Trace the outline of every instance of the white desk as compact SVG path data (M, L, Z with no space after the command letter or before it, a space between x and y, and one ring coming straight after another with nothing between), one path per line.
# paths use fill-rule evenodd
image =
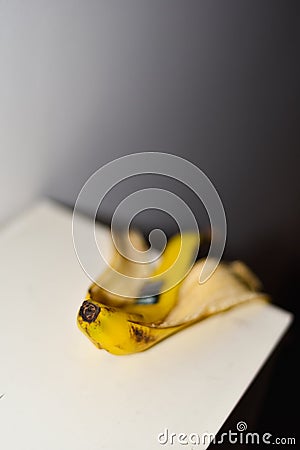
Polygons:
M0 383L0 425L1 448L8 450L73 450L191 448L191 445L162 446L156 437L166 428L175 433L217 433L224 422L290 323L292 315L274 306L256 303L241 306L192 326L143 353L129 356L118 357L96 349L76 327L76 314L90 282L82 270L76 258L72 243L71 228L71 212L48 202L41 202L21 216L0 232L1 269L0 274L0 304L1 308L0 349L1 366ZM106 237L108 231L104 228L98 232ZM82 225L84 231L85 222L83 218Z

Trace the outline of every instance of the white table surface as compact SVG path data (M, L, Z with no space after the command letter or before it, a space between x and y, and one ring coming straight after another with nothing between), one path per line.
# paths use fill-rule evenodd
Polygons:
M73 247L71 231L71 211L44 200L17 218L0 232L1 269L0 274L0 304L1 308L0 349L1 366L0 377L0 434L1 448L8 450L46 450L157 449L170 447L159 444L157 437L165 428L174 433L216 433L220 428L290 323L292 315L274 306L258 303L243 305L195 325L173 336L146 352L129 356L117 357L95 348L77 328L76 315L90 282L77 261ZM107 230L103 227L98 230L100 239L107 240ZM178 444L169 448L193 448ZM82 232L87 223L82 219Z

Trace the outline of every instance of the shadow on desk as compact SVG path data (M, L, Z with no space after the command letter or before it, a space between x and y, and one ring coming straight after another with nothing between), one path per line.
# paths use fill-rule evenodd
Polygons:
M296 245L294 249L285 247L277 241L276 245L264 244L255 246L260 252L244 252L243 259L259 276L264 282L264 290L271 294L273 303L293 313L294 321L287 333L249 387L222 427L218 434L217 439L229 430L236 431L236 426L239 421L247 422L247 431L257 432L261 436L265 433L270 433L274 437L295 437L298 443L298 420L293 411L297 411L296 398L299 377L297 373L296 362L298 350L296 346L297 322L299 307L299 274L297 269L298 263L296 259ZM226 448L255 448L255 445L237 444L224 443L224 444L211 444L208 449L213 450L221 447ZM287 448L287 445L278 444L276 448ZM226 254L226 259L235 259L230 256ZM267 446L267 444L260 444L260 446Z

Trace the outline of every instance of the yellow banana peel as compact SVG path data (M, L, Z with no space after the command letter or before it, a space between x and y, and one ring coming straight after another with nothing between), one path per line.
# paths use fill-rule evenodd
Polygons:
M163 292L155 297L153 302L148 303L138 298L130 301L105 294L101 289L97 289L92 285L78 313L77 322L80 329L97 347L117 355L131 354L146 350L167 337L183 329L212 315L226 310L236 305L258 298L268 300L267 296L259 291L260 285L259 281L246 265L238 261L229 264L220 263L209 279L203 284L199 284L199 277L205 261L204 259L197 262L185 277L189 265L199 245L199 235L185 233L174 237L170 240L165 250L160 263L150 277L161 282ZM172 279L180 280L172 287ZM179 251L184 248L179 257Z

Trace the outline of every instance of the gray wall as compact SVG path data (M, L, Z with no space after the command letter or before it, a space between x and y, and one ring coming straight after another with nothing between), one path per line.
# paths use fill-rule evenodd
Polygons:
M297 203L299 134L299 2L276 1L124 0L94 1L90 0L22 1L0 1L0 80L1 220L6 219L39 195L46 194L67 204L72 205L83 183L96 168L121 155L142 151L164 151L183 156L198 165L213 181L224 202L229 226L228 247L233 256L247 256L254 247L263 250L263 244L274 253L274 258L281 258L280 247L293 247L298 238L299 212ZM148 228L161 222L172 233L173 225L159 215L139 220ZM201 212L201 207L186 190L179 188L192 207ZM103 217L107 219L118 196L113 195L111 204L107 202ZM134 186L128 186L119 191L122 196L144 184L140 181Z

